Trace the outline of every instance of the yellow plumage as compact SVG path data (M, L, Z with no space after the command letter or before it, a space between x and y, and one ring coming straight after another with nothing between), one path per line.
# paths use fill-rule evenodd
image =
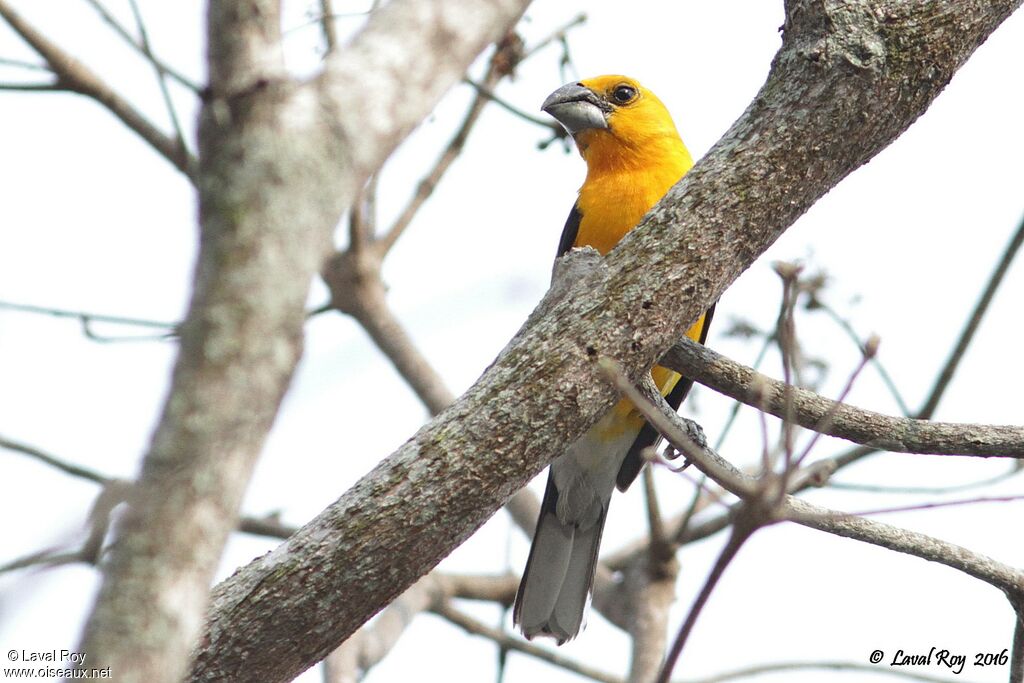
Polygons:
M590 246L606 255L694 164L664 104L652 93L634 80L620 75L609 75L581 81L583 86L600 95L609 96L624 83L638 92L635 100L608 115L609 129L590 129L576 135L576 143L587 165L587 176L579 192L577 204L581 217L574 247ZM622 400L612 409L616 419L602 421L598 427L606 438L612 438L625 430L638 428L643 419L629 401ZM654 380L664 396L672 390L680 378L679 374L658 366L651 371ZM685 333L693 340L700 340L704 326L703 316Z
M550 465L547 486L528 562L516 598L513 618L527 637L550 635L560 643L575 636L581 628L584 610L594 575L602 530L613 490L627 487L642 467L642 449L657 442L658 437L630 402L622 400ZM610 75L564 85L547 98L543 107L571 133L587 165L587 175L560 242L560 253L575 247L590 246L606 255L694 164L667 110L654 94L629 77ZM669 370L655 365L651 374L661 391L676 407L691 384ZM703 341L710 319L711 310L685 333L694 340Z

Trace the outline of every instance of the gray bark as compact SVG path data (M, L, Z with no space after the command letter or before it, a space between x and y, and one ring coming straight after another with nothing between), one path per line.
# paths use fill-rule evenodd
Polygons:
M277 0L211 0L208 13L209 79L200 124L198 187L202 238L192 299L167 401L106 565L100 594L89 618L81 648L97 666L109 666L118 681L177 682L186 671L207 607L209 588L227 536L235 526L242 495L301 352L304 305L310 283L329 251L331 232L357 189L487 45L501 37L517 20L527 0L464 0L459 2L396 0L374 15L352 44L332 58L322 77L303 85L287 78L281 56L280 11ZM247 669L240 679L262 680L257 670Z
M631 377L638 378L744 269L825 192L898 137L926 108L973 51L1021 0L950 0L911 4L901 0L789 1L783 43L764 88L720 142L607 258L607 269L577 282L563 299L546 302L470 390L281 547L245 567L216 588L206 636L198 652L193 679L210 681L237 678L285 681L320 659L448 554L601 415L616 397L593 363L599 355L616 359ZM397 47L361 55L385 71ZM384 120L401 119L403 112L383 109ZM371 169L374 164L357 156L356 168ZM366 73L333 69L358 80Z

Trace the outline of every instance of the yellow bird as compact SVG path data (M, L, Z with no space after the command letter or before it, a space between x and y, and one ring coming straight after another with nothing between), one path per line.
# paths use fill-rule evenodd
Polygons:
M613 488L627 489L643 466L642 449L656 444L660 437L629 402L623 399L552 464L530 554L515 601L514 620L528 639L540 634L554 637L560 644L578 635L593 582L602 532ZM558 250L559 257L574 247L590 246L606 255L694 164L664 104L653 93L631 78L619 75L606 75L565 85L552 93L541 106L571 134L587 166L587 175L563 231ZM672 406L677 409L693 382L657 365L651 375ZM714 305L685 334L703 344L713 313Z

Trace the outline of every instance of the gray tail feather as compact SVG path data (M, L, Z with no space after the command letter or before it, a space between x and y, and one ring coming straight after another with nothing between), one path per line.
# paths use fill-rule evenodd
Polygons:
M552 636L561 644L577 635L581 626L588 596L593 584L600 543L607 510L607 503L603 506L598 521L583 530L573 524L563 524L556 515L558 492L549 473L548 481L530 553L516 597L513 618L526 637L531 639L538 634Z

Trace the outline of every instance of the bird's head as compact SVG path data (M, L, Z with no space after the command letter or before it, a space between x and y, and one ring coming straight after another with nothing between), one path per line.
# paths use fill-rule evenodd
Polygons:
M588 164L595 160L594 155L603 157L607 154L649 154L659 147L682 145L678 133L670 115L663 103L650 91L631 78L620 75L605 75L564 85L549 95L542 105L542 110L554 117L573 137Z

